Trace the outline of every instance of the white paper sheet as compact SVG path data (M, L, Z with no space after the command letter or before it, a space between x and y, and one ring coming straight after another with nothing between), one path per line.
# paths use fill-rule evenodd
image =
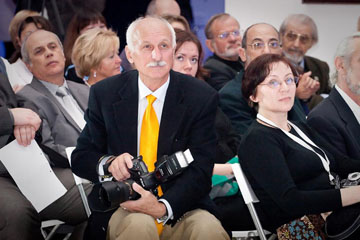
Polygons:
M10 174L25 197L31 202L38 213L48 206L56 200L65 194L67 190L56 176L50 166L49 163L37 143L33 139L29 146L25 147L18 144L16 140L12 141L12 142L0 149L0 159Z

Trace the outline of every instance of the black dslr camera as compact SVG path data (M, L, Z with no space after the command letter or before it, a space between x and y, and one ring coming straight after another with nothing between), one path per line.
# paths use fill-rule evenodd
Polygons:
M89 196L89 204L93 211L105 211L118 208L121 203L130 200L136 200L141 196L133 190L132 185L135 181L137 183L145 189L152 192L157 197L157 187L161 184L172 179L183 171L193 160L193 158L189 149L184 152L179 151L169 156L165 155L158 159L155 165L155 169L153 172L149 172L147 167L141 156L139 156L133 159L133 167L129 171L131 177L124 181L107 181L94 185L93 189ZM110 164L104 167L105 174Z

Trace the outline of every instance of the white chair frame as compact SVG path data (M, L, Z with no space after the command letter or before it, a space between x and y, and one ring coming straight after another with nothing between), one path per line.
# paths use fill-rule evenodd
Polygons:
M231 164L233 172L237 182L244 201L248 208L253 221L256 228L256 230L244 231L233 231L232 234L233 238L238 239L253 237L258 236L262 240L267 240L266 235L270 235L271 233L263 229L259 218L255 210L254 203L260 202L259 201L254 192L246 177L243 172L239 163L235 163ZM276 234L272 234L268 240L276 239Z

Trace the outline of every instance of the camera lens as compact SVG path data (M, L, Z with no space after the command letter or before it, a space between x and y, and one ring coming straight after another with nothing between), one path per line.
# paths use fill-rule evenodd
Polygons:
M110 181L102 184L102 186L100 189L99 193L99 197L103 204L108 208L118 207L120 203L127 201L130 198L132 190L129 182L118 182Z

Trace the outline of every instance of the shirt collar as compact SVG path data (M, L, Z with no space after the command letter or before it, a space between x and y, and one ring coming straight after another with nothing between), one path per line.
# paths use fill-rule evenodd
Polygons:
M165 100L167 89L169 85L170 79L170 74L166 82L159 88L156 91L152 92L142 81L139 74L138 79L139 98L139 100L140 100L147 97L147 96L151 94L152 95L158 100L164 102Z
M352 100L336 83L335 86L336 89L342 97L349 107L355 116L358 122L360 123L360 106L355 103L356 102Z
M39 79L40 82L54 95L56 95L56 93L59 87L62 87L60 86L59 86L50 82L42 80ZM64 82L62 86L64 86L69 93L69 88L66 81L64 79Z

